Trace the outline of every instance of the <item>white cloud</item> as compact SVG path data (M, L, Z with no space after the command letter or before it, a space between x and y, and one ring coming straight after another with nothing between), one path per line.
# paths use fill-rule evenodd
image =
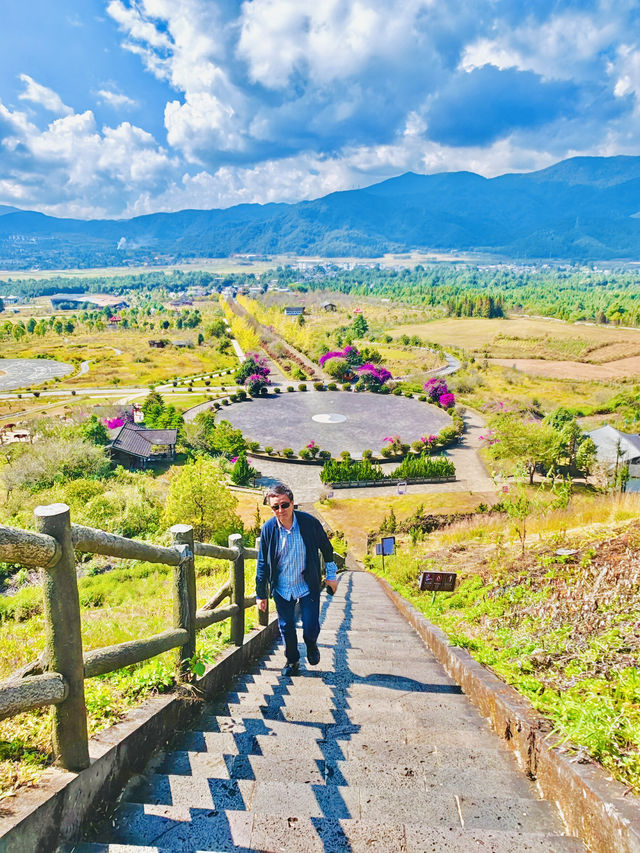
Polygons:
M92 110L57 118L41 130L21 111L12 111L0 102L0 127L2 131L2 173L0 177L0 198L51 213L97 217L119 215L130 198L136 198L143 191L160 192L177 165L177 161L158 145L150 134L128 122L112 127L98 128Z
M33 78L24 73L20 75L20 79L25 85L25 90L17 96L22 100L26 100L38 104L49 111L59 115L70 115L73 111L71 108L65 105L59 95L54 91L36 82Z
M22 99L49 109L56 119L38 127L40 111L0 108L0 202L86 215L116 215L193 207L217 207L243 202L294 201L376 181L407 170L423 172L470 169L489 176L507 171L540 168L571 154L637 152L640 141L640 53L636 39L635 0L594 0L587 5L567 0L546 0L524 5L511 0L291 0L105 0L108 17L118 28L123 49L139 58L141 74L151 73L170 91L163 108L167 147L130 122L99 128L93 110L75 114L56 93L24 74ZM93 97L114 109L144 108L144 85L132 80L123 93L107 78ZM481 139L478 116L494 126L493 116L501 120L499 140L485 133L486 144L470 144L470 139Z
M614 93L618 97L633 95L636 100L636 104L640 106L640 49L638 45L622 44L618 49L615 61L611 63L608 70L615 79Z
M110 106L116 109L133 109L138 105L137 101L124 94L112 91L108 89L100 89L97 93L98 97L101 102Z

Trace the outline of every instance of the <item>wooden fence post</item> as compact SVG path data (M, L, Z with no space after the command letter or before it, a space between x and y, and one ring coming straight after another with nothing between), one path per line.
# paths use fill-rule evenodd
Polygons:
M234 560L230 560L231 604L237 604L240 610L231 617L230 639L237 646L243 646L245 620L244 605L244 590L245 586L244 577L244 549L241 534L230 534L228 541L229 548L237 549L238 555Z
M175 546L186 546L188 553L178 566L173 567L173 627L187 630L189 637L186 643L177 650L177 664L181 678L189 678L191 673L189 662L196 652L196 586L194 552L194 541L193 526L185 524L176 524L170 528Z
M269 622L269 602L268 591L267 596L266 611L258 611L258 621L260 626L264 627L268 626ZM257 537L255 546L258 553L260 549L260 537Z
M70 511L67 505L62 503L36 507L34 511L38 531L54 538L60 547L61 557L54 567L41 569L44 604L47 661L49 670L62 674L68 689L67 699L53 707L53 745L57 760L67 770L78 771L88 767L90 762L88 748L87 719L84 690L84 670L80 610L75 561L71 535Z

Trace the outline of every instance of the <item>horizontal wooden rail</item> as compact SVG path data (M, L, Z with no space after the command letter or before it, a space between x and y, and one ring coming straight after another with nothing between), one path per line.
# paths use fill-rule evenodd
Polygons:
M196 632L214 624L230 620L230 640L237 646L244 644L245 611L255 605L256 595L245 596L245 568L247 559L257 560L258 550L244 547L242 534L230 534L228 547L194 541L192 525L180 524L171 527L175 545L166 547L117 535L71 522L67 504L52 504L35 508L38 532L0 526L0 561L41 568L45 618L45 648L40 658L25 665L8 680L0 684L0 720L39 707L53 705L53 745L57 760L66 769L78 771L89 765L86 706L84 694L84 679L107 674L176 649L177 680L192 681L191 661L196 650ZM83 653L79 601L74 551L173 566L173 628L148 638L143 638ZM196 609L196 588L195 555L229 561L229 577L200 609ZM268 610L257 614L262 628L268 624ZM334 559L339 566L344 565L344 558L334 553ZM227 598L232 599L227 607L218 606Z
M25 566L50 568L56 565L61 555L61 550L56 540L48 535L4 526L0 526L0 560L9 563L18 563Z
M228 560L234 560L237 556L237 550L229 547L195 541L194 544L194 552L195 556L202 556Z
M235 603L226 607L211 611L203 610L196 611L196 629L200 630L212 624L223 621L235 615L240 609Z
M6 683L0 685L0 719L10 717L22 712L49 705L62 703L67 697L68 689L62 674L57 673L49 673Z
M220 559L233 560L238 556L238 551L234 548L196 541L194 541L194 552L195 556L202 556ZM257 559L258 554L256 548L244 548L243 553L246 559Z
M172 649L181 647L185 642L189 633L183 629L170 629L149 638L130 641L88 652L83 656L85 679L109 673L130 665L142 662Z
M72 540L74 549L83 552L164 564L174 566L179 565L182 559L181 551L174 547L165 547L124 537L81 525L71 524L71 531Z

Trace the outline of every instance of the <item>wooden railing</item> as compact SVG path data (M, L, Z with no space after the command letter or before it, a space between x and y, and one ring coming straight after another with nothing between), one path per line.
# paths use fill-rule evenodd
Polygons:
M194 541L193 527L180 523L171 528L174 544L170 547L159 546L71 523L69 508L63 504L36 507L37 533L0 526L0 560L41 569L45 622L45 650L40 660L23 668L0 686L0 719L46 705L53 705L53 745L58 763L67 769L77 771L89 765L86 707L84 693L84 680L144 661L169 650L177 649L176 662L178 679L191 679L190 661L196 652L196 632L210 625L230 618L230 639L236 646L242 646L245 632L244 611L255 604L255 596L245 597L244 578L245 558L257 559L257 549L244 547L241 534L231 534L228 547ZM83 653L79 601L74 551L163 564L173 566L173 627L157 635ZM195 560L198 555L229 560L229 578L205 606L197 610ZM269 609L259 612L259 625L268 625ZM219 606L228 597L231 604Z

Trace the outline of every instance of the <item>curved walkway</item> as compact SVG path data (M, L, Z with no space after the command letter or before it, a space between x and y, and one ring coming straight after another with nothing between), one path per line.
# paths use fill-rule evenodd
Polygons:
M111 819L95 831L95 845L78 845L77 853L105 853L109 850L202 851L286 851L290 853L422 853L429 851L503 853L584 853L580 840L566 836L555 804L540 799L535 786L517 767L514 758L393 605L373 576L362 572L346 572L341 578L334 600L323 596L319 667L303 666L296 678L282 677L283 653L277 648L247 674L237 678L227 696L206 706L195 729L179 734L167 750L156 755L143 775L132 781Z
M456 482L408 485L406 493L415 495L445 492L468 492L495 495L495 485L489 476L479 455L480 437L485 426L483 419L478 413L467 409L464 416L466 428L459 445L446 451L445 455L455 463ZM321 466L304 465L260 458L251 462L263 474L258 485L269 486L276 482L284 482L291 486L299 503L314 503L328 490L320 481ZM366 488L342 489L334 491L333 499L360 498L398 494L398 486L381 486ZM387 473L397 466L397 462L382 464Z

